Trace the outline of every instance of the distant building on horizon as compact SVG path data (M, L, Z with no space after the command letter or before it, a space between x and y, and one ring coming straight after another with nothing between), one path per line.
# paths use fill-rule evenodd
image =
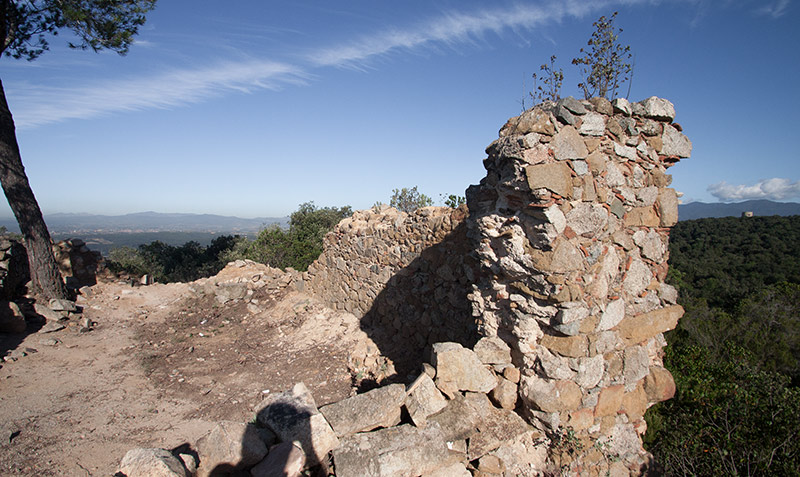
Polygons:
M743 211L741 215L742 218L749 217L754 217L754 212L752 211Z

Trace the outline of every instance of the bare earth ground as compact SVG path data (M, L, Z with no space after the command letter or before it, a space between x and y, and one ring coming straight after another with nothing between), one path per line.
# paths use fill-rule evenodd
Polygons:
M173 448L185 443L193 444L219 420L250 421L254 406L268 393L282 391L301 381L310 388L319 405L341 400L352 393L352 374L348 369L348 356L361 332L353 315L332 312L306 295L285 289L269 291L265 288L254 291L261 310L253 314L242 301L220 305L212 296L194 297L185 283L136 287L111 281L93 286L91 296L78 299L84 315L96 323L91 331L80 333L76 322L56 333L31 333L18 345L8 343L10 336L0 335L0 350L11 350L19 359L0 364L0 476L111 476L125 453L133 447Z

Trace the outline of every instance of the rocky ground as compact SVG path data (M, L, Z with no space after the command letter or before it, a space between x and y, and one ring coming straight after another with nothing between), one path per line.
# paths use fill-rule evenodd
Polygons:
M353 353L365 355L355 361L363 363L370 347L354 316L332 311L294 288L285 275L262 266L240 264L228 267L215 278L190 284L158 284L139 287L115 280L98 283L77 300L83 314L64 323L65 329L47 333L31 322L25 335L0 335L0 418L0 476L112 475L126 451L135 447L174 448L184 443L193 443L219 420L249 421L255 406L268 394L289 389L296 383L304 381L320 405L340 400L354 393L355 370ZM88 332L83 326L87 318L92 323Z

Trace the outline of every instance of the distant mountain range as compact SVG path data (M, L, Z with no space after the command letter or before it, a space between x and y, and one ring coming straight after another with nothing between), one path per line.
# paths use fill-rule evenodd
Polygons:
M262 217L250 219L209 214L169 213L159 213L150 211L116 216L104 215L60 213L45 216L45 221L52 234L62 236L71 234L108 233L200 232L205 233L251 235L272 224L288 227L289 217ZM800 203L788 202L776 202L768 200L750 200L736 203L711 203L695 202L679 205L679 219L686 220L714 217L739 216L745 211L753 212L754 216L787 215L800 215ZM13 218L0 218L0 225L12 232L19 232L17 221Z
M288 217L262 217L250 219L236 217L207 214L195 214L143 212L115 216L84 214L69 214L59 213L45 216L45 221L52 234L98 233L142 232L203 232L229 234L252 234L269 225L276 224L283 226L288 225ZM9 231L18 232L18 226L14 218L2 218L0 222L0 226L5 226Z
M777 215L781 216L800 215L800 203L788 202L776 202L768 200L748 200L748 201L733 203L713 203L693 202L686 204L679 205L679 220L690 220L702 218L713 218L733 216L741 216L743 212L753 212L753 216L770 216Z

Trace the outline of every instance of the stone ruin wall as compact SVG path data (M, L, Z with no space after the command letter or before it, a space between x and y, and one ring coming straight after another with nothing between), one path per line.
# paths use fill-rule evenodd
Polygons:
M53 252L61 274L69 288L77 289L83 286L90 286L96 284L96 275L103 266L103 259L100 252L89 250L85 243L79 239L66 239L53 244ZM25 293L23 287L30 279L27 258L27 254L24 244L14 237L0 236L0 299L11 300Z
M304 278L306 288L332 308L352 313L361 319L362 327L394 363L401 373L417 371L406 367L414 365L407 358L418 361L423 351L436 342L451 341L472 345L477 341L476 328L467 296L472 291L474 261L466 234L466 208L426 207L409 214L384 205L370 210L356 211L352 216L341 221L325 238L324 252L309 268Z
M670 102L654 97L637 104L618 99L613 104L601 98L580 102L570 98L530 110L511 120L500 130L500 138L487 147L486 178L468 190L470 236L476 241L482 267L486 270L471 296L481 335L500 337L512 347L516 364L523 373L519 393L529 418L552 431L570 428L580 440L605 443L609 451L631 465L644 458L640 437L645 431L644 410L674 394L674 382L662 364L663 332L674 328L683 312L675 289L666 283L669 228L677 222L677 197L666 169L691 153L691 143L672 122L676 113Z
M307 288L331 306L363 317L364 326L385 334L388 340L404 347L412 342L417 348L447 340L472 345L477 336L499 337L511 346L515 366L520 369L519 406L529 421L554 435L568 431L588 450L571 457L570 470L576 472L611 453L635 470L646 458L640 440L647 427L642 415L649 406L672 396L675 384L662 362L663 332L674 328L683 312L674 288L666 284L669 227L676 223L678 199L666 169L691 153L691 144L676 122L673 104L656 96L638 103L598 98L583 102L570 98L537 106L510 120L487 150L486 177L467 191L469 218L464 209L425 208L408 215L389 208L358 212L338 225L325 239L325 251L304 277Z

